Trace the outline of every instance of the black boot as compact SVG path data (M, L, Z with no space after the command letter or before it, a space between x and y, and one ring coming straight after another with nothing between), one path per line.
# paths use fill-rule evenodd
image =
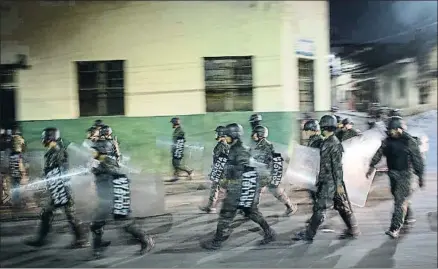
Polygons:
M218 240L215 238L211 239L213 240L205 241L201 242L201 247L208 250L219 250L222 246L222 241Z
M92 246L93 250L93 254L95 258L100 258L106 249L111 243L111 241L103 241L102 239L103 233L103 229L101 229L93 231L93 242Z
M355 239L360 235L360 231L358 227L357 222L353 213L348 214L343 212L339 212L341 217L346 225L348 227L347 228L343 233L339 235L339 239Z
M274 241L276 241L276 233L271 227L264 232L264 238L259 243L259 245L265 245L270 243Z
M51 220L53 216L54 215L49 212L43 211L41 215L41 220L37 238L26 240L24 243L27 245L35 247L40 247L44 246L47 242L47 236L50 230L51 226Z
M140 251L140 255L143 255L148 252L154 247L155 243L152 237L145 234L145 232L143 231L133 223L125 227L125 231L130 234L137 240L140 242L141 247Z
M85 225L79 222L76 222L71 224L72 228L75 238L73 242L71 243L70 247L73 248L85 248L90 246L90 243L88 239L88 232L85 228Z

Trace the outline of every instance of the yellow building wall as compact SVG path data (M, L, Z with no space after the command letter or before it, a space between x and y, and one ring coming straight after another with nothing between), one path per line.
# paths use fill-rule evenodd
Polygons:
M316 110L328 110L330 103L330 88L328 62L329 47L328 32L328 7L326 2L313 1L267 2L262 1L226 2L156 2L142 1L96 2L76 1L74 6L40 6L36 3L27 2L20 12L22 24L6 37L10 40L18 40L29 47L29 63L33 69L20 72L18 98L18 120L29 120L77 118L79 114L75 61L125 60L125 116L148 116L201 114L205 113L203 57L254 55L253 72L254 88L253 111L298 111L297 61L294 44L298 38L314 39L316 45L315 86Z

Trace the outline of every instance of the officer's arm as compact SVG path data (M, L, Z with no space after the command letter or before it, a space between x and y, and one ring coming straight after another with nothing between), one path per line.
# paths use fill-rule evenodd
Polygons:
M337 187L342 186L343 175L342 158L343 150L342 145L338 145L338 146L331 147L329 153L331 161L331 169L333 177Z
M384 150L386 146L386 144L384 140L381 145L375 154L372 158L370 165L370 167L374 168L380 161L383 155Z
M113 142L115 150L116 157L119 158L121 155L119 145L120 144L116 141L118 140L113 140Z
M420 152L418 144L413 138L410 138L408 143L408 147L410 154L410 161L412 164L414 172L419 178L421 180L422 180L424 172L424 161Z

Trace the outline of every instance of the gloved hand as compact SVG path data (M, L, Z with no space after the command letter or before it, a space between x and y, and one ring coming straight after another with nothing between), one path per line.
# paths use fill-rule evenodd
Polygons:
M345 194L345 190L343 186L341 185L339 185L336 190L336 193L339 195L341 195Z
M374 172L375 168L371 167L370 167L366 174L366 177L369 178L372 174Z

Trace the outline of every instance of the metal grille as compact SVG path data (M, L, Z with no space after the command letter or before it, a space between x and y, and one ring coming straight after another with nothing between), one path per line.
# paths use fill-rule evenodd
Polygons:
M314 111L314 61L307 59L299 59L298 64L299 91L300 111L303 112L310 112Z
M77 62L79 100L80 112L80 116L99 116L120 115L124 115L124 60L114 60L111 61Z
M241 57L208 57L204 58L205 85L207 112L241 111L252 111L252 93L253 89L252 74L252 56L243 56Z

